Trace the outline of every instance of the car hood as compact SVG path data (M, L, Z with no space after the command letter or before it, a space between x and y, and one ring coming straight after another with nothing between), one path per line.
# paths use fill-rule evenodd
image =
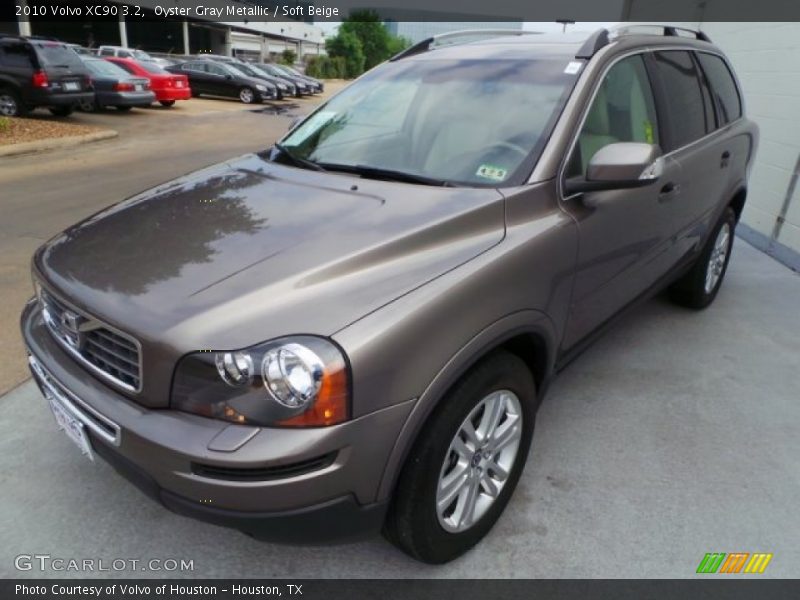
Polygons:
M138 195L102 211L53 238L37 252L33 264L44 282L78 307L148 343L169 344L178 354L207 348L224 349L240 348L282 335L299 333L330 335L368 313L470 259L501 241L505 234L503 197L497 190L435 187L373 180L280 166L254 154L194 173Z

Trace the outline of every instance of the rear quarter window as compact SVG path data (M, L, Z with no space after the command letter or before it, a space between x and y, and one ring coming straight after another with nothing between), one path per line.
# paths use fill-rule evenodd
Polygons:
M30 69L34 67L34 62L30 48L23 44L9 44L5 45L0 45L0 65L9 68L21 68Z
M711 92L716 105L721 125L729 123L741 117L742 113L741 99L732 74L724 60L716 55L701 52L696 54L711 87Z
M668 105L673 132L673 148L680 148L700 138L713 129L714 117L703 96L698 71L689 52L678 50L653 52L657 69L667 96L665 100Z

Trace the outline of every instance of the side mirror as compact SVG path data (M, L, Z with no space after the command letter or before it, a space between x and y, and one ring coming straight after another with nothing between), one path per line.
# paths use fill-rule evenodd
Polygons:
M228 80L230 80L234 77L230 74L226 74L225 77Z
M590 160L585 178L581 177L569 179L564 182L565 195L570 195L585 192L635 188L647 186L657 181L662 174L663 164L660 147L656 145L632 142L621 142L607 145L599 150Z

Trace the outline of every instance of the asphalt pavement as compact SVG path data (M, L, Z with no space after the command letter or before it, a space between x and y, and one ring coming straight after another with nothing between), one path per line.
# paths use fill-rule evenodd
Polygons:
M90 463L56 426L38 390L28 381L0 399L0 577L85 576L314 578L318 577L579 578L692 578L706 552L766 552L774 555L764 574L707 577L799 577L800 523L796 512L800 493L800 319L800 276L737 239L727 277L714 305L702 312L686 311L658 297L627 316L567 369L554 384L539 413L531 456L514 498L490 535L467 555L445 566L419 565L379 538L339 547L294 547L257 542L239 533L174 515L144 496L101 461ZM26 572L15 569L15 557L39 554L52 558L100 561L144 561L122 571L90 572L39 570L36 560ZM80 195L94 190L80 161L68 181L74 192L62 202L81 203ZM59 220L58 214L41 224L18 192L16 199L32 238ZM131 175L120 174L117 189L103 188L108 196L144 185L141 163L131 163ZM193 570L168 572L139 570L151 559L192 561ZM202 143L211 160L220 153L207 132ZM145 158L157 171L144 178L152 182L169 169ZM56 181L38 187L55 203ZM252 121L247 121L236 130L245 134Z

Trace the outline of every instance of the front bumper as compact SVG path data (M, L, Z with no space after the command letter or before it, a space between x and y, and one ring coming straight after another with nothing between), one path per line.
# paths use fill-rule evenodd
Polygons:
M385 500L376 496L389 454L413 405L411 400L340 425L323 428L291 429L265 428L237 425L167 409L148 410L104 385L75 362L51 336L43 322L37 305L29 302L22 316L22 332L28 351L60 386L90 410L119 427L119 435L113 441L88 428L94 451L153 498L171 510L206 521L235 528L263 539L312 543L358 536L380 529L386 509ZM315 465L311 470L292 467L300 465ZM328 457L326 461L314 462L319 457Z

